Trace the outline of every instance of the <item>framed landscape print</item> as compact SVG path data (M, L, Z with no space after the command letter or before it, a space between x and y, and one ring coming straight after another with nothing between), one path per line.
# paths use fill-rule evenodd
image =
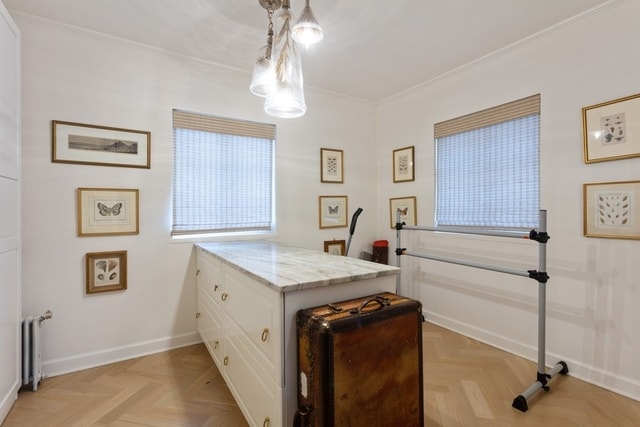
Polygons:
M333 149L321 148L321 182L326 183L343 183L344 164L343 163L343 150L337 150Z
M407 225L417 225L416 214L416 196L407 196L409 197L391 198L390 201L390 224L391 228L395 228L398 211L400 214L400 221L405 223Z
M347 227L347 217L348 203L347 196L319 196L319 229L328 228Z
M53 120L52 125L52 163L64 163L141 168L150 168L150 132L144 131Z
M640 94L626 97L582 108L584 155L584 162L588 163L622 159L640 156Z
M393 150L393 182L414 181L414 146Z
M86 263L86 294L123 290L127 289L127 251L113 251L111 252L101 252L87 253L85 257Z
M584 207L583 220L584 236L589 237L614 238L621 239L640 239L640 181L623 181L619 182L588 183L583 184L583 203Z
M77 188L77 207L78 211L77 224L78 236L95 236L139 234L139 210L138 205L139 193L138 189L121 189Z

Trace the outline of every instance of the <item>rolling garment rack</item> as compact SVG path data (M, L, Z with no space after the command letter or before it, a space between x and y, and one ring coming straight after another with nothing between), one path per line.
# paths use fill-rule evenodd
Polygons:
M546 324L546 284L549 278L546 271L546 244L550 237L547 233L546 210L540 210L540 231L532 230L528 233L513 231L489 231L483 232L463 230L454 228L415 226L407 226L400 218L400 212L396 213L396 228L397 245L396 249L397 267L401 264L400 260L402 255L410 256L449 263L531 278L538 282L538 350L537 373L536 381L522 393L515 397L512 406L524 413L528 408L527 400L540 390L549 391L548 381L558 374L566 375L569 371L565 362L560 361L546 372L545 356L546 352L545 348L546 340L545 336ZM409 230L432 231L492 236L497 237L522 238L537 241L539 245L539 270L528 270L524 271L441 256L422 253L412 252L401 246L401 233L403 229ZM400 294L401 280L398 274L396 285L396 293Z

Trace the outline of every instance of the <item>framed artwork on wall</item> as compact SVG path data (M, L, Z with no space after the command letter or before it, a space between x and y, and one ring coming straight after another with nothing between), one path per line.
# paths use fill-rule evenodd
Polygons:
M417 225L416 214L417 216L416 207L416 196L407 196L409 197L390 198L390 224L391 228L395 228L398 213L400 213L400 221L405 223L407 225Z
M319 196L319 229L329 228L347 227L347 219L348 201L347 196Z
M346 244L345 240L334 240L328 241L324 241L324 251L331 254L343 256L345 254L345 250Z
M640 156L640 94L634 95L582 108L584 155L584 162L588 163L622 159Z
M414 146L407 147L393 150L393 183L397 182L414 181Z
M591 237L626 239L640 239L640 181L622 181L617 182L589 183L583 184L583 224L584 236Z
M127 290L127 251L114 251L110 252L99 252L87 253L85 257L86 263L86 293L88 294L123 290Z
M145 131L52 120L52 163L64 163L141 168L150 169L150 132Z
M122 235L139 234L139 189L91 188L77 188L77 228L78 236L84 237L91 236Z
M321 183L343 183L344 166L343 159L343 150L321 148Z

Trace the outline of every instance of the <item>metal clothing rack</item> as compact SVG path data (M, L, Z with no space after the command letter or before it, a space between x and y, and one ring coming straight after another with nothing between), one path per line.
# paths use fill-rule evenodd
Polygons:
M523 412L527 411L528 407L527 401L539 390L549 391L548 381L558 374L566 375L569 371L565 362L560 361L546 372L545 356L546 352L545 348L546 340L545 334L546 326L546 284L549 278L546 271L546 244L550 237L547 232L546 210L540 210L540 231L532 230L528 233L511 231L491 231L481 232L442 227L408 226L400 220L400 212L396 212L396 232L397 244L396 249L397 267L401 267L401 255L410 256L461 265L531 278L538 282L538 356L536 381L522 393L515 397L512 406ZM532 270L522 271L503 267L472 262L465 260L409 251L401 246L401 233L403 229L410 230L448 232L452 233L482 235L498 237L521 238L537 241L539 245L539 265L538 270ZM398 274L396 284L396 293L401 294L401 278Z

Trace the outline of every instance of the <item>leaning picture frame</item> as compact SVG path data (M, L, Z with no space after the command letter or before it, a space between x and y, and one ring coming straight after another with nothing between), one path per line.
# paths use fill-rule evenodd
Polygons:
M618 182L583 183L583 232L585 237L593 237L623 239L640 239L640 181L622 181Z
M582 108L584 159L584 163L589 163L623 159L640 156L640 94L637 94Z
M411 146L393 150L393 183L411 181L415 180L414 173L415 169L414 164L414 146Z
M415 196L406 196L408 197L389 198L390 208L390 224L391 228L395 228L397 219L397 213L400 212L400 221L405 223L405 225L417 226L416 198Z
M146 131L119 128L63 121L52 120L52 163L63 163L140 168L150 169L150 149L151 139L150 132Z
M323 148L320 149L321 157L321 183L343 183L344 168L343 157L343 150Z
M348 200L347 196L319 196L319 229L330 228L347 227L347 220Z
M107 188L77 188L77 233L79 237L117 235L130 235L139 234L139 189Z
M344 256L345 254L346 243L345 240L337 240L333 239L335 240L324 241L324 252L335 255Z
M123 290L127 290L127 250L103 252L94 252L85 254L86 284L86 293L89 294Z

